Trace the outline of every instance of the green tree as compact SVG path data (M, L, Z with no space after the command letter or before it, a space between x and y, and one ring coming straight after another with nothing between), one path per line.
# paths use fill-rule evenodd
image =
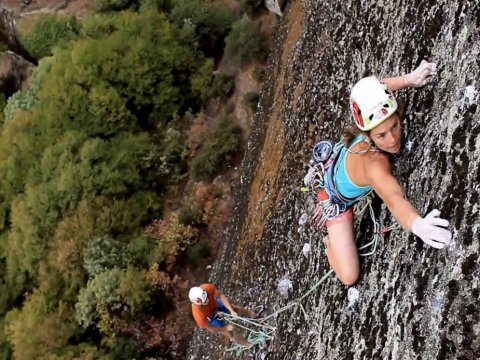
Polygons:
M178 29L170 25L164 16L155 12L146 12L139 14L123 12L116 15L115 20L110 24L113 29L119 29L99 38L88 38L77 42L70 48L57 54L52 70L54 76L49 77L44 90L38 95L43 98L48 98L50 103L61 102L60 110L51 118L51 122L58 122L71 117L82 123L88 121L100 124L99 117L90 111L91 92L92 87L100 87L99 92L112 86L123 101L125 106L112 105L108 107L103 113L125 108L136 116L139 125L148 127L160 122L168 122L174 118L174 114L183 111L184 105L188 102L190 107L195 102L191 89L190 78L196 74L206 60L181 35ZM111 92L99 99L111 99ZM104 106L103 102L98 106L100 110ZM114 112L112 119L118 117Z
M219 73L214 76L213 82L211 88L209 92L209 96L213 97L217 97L224 102L226 101L231 94L234 87L234 77L221 73Z
M79 294L78 301L75 306L76 312L75 317L79 324L86 328L98 322L107 321L114 315L124 317L126 312L131 315L135 315L151 302L151 287L147 280L145 271L130 266L123 270L116 267L105 271L97 275L88 282L86 288L82 289Z
M100 320L99 306L106 306L108 310L113 312L122 310L124 303L121 296L117 291L118 286L123 273L122 269L114 268L105 271L99 274L92 279L88 281L86 288L81 290L78 297L78 301L75 306L76 312L75 317L79 324L86 328Z
M233 122L229 117L223 117L217 122L196 157L192 160L191 169L193 177L198 180L210 178L222 171L224 171L230 163L231 158L238 150L241 139L241 128Z
M152 300L152 289L146 277L146 271L138 269L130 265L121 277L118 288L118 292L122 297L128 306L130 315L134 316L136 315L150 305Z
M36 21L32 31L22 34L21 38L24 45L31 55L37 59L52 55L54 48L76 38L79 30L79 25L75 17L55 14L46 14Z
M223 55L224 41L225 37L231 29L232 25L238 18L236 14L226 6L220 4L197 0L176 0L169 16L171 21L176 24L179 28L186 26L193 26L194 38L200 48L206 56L210 56L218 59Z
M119 22L118 17L123 15L121 14L111 14L97 13L99 14L94 14L86 18L82 23L82 25L79 31L80 37L85 38L101 39L111 34L119 29Z
M265 37L255 23L247 20L242 20L237 22L233 25L232 30L226 38L225 54L229 60L237 66L241 66L254 59L261 61L266 60L267 50L267 42Z
M129 241L128 246L128 251L132 256L132 264L133 264L141 268L149 268L152 264L157 263L162 263L165 258L165 254L157 245L157 240L151 236L145 234L141 234L137 236L133 236Z
M212 86L212 76L214 65L213 60L209 59L202 65L203 66L199 69L198 73L194 75L191 79L192 89L193 93L200 98L204 102L209 99L210 94L210 90Z
M160 217L161 197L166 187L183 179L185 151L178 122L184 110L202 103L197 98L202 84L208 84L211 77L212 62L193 46L187 31L170 24L165 16L153 11L115 13L102 28L99 21L107 15L98 15L81 32L78 38L61 46L37 68L38 84L32 85L31 92L19 93L19 100L23 96L29 101L12 101L9 120L3 123L0 135L0 270L0 316L9 310L6 320L6 336L13 349L12 357L20 359L43 358L99 358L104 353L91 344L77 343L89 336L79 324L88 327L93 325L107 333L111 320L129 321L132 313L142 312L149 307L150 290L144 281L144 268L162 260L169 253L184 249L197 237L193 228L170 221L156 234L144 235L144 227ZM116 243L107 248L99 239L108 234ZM131 289L126 284L137 281Z
M133 339L119 336L115 338L113 343L111 347L111 351L109 355L109 360L126 360L137 359L141 358L142 345Z
M84 266L88 274L92 278L106 271L115 267L121 268L126 267L130 261L130 257L126 250L125 246L119 241L109 236L98 236L91 239L88 242L84 252Z
M13 346L15 359L22 359L46 358L54 354L59 354L62 350L70 337L75 333L78 326L73 320L73 314L72 309L63 304L53 311L48 308L44 294L39 291L30 295L25 303L21 311L17 309L11 311L7 314L6 321L6 331L8 338Z
M166 131L162 131L157 142L158 143L157 148L149 154L152 165L157 172L157 179L163 179L159 182L166 184L174 184L183 179L185 171L185 159L187 152L180 132L173 127L169 127Z
M4 123L5 121L4 109L5 109L7 103L7 99L5 98L5 94L1 93L0 94L0 125Z

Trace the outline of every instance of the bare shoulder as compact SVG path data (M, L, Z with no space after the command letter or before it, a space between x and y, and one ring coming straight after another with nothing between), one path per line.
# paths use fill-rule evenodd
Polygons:
M381 175L385 176L388 175L392 175L392 168L390 160L387 154L380 152L376 152L368 155L368 161L364 161L364 164L367 176L372 181L378 180L378 176Z

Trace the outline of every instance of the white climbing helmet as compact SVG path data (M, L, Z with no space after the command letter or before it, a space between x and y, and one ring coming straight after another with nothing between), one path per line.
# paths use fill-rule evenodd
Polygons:
M189 292L189 298L191 302L198 305L202 305L206 302L208 295L206 291L200 287L196 286L197 287L192 287Z
M384 83L380 82L376 77L371 76L359 80L353 87L351 91L350 101L351 109L355 123L361 131L369 131L377 126L394 114L397 109L397 103L393 94Z

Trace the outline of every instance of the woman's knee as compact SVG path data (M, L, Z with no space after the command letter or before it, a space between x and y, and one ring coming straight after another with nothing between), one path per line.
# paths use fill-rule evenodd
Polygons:
M353 285L358 281L359 277L359 270L355 270L351 269L350 270L337 273L337 276L341 282L345 285L349 286Z

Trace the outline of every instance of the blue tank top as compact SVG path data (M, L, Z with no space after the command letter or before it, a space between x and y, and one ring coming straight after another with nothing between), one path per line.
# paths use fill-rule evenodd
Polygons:
M358 186L353 183L349 177L346 168L346 157L348 153L348 149L352 148L356 144L365 139L365 135L360 135L355 137L347 150L347 146L342 146L338 155L338 159L335 165L334 173L333 178L335 187L339 193L343 196L347 198L354 199L363 196L369 192L374 188L371 186Z

